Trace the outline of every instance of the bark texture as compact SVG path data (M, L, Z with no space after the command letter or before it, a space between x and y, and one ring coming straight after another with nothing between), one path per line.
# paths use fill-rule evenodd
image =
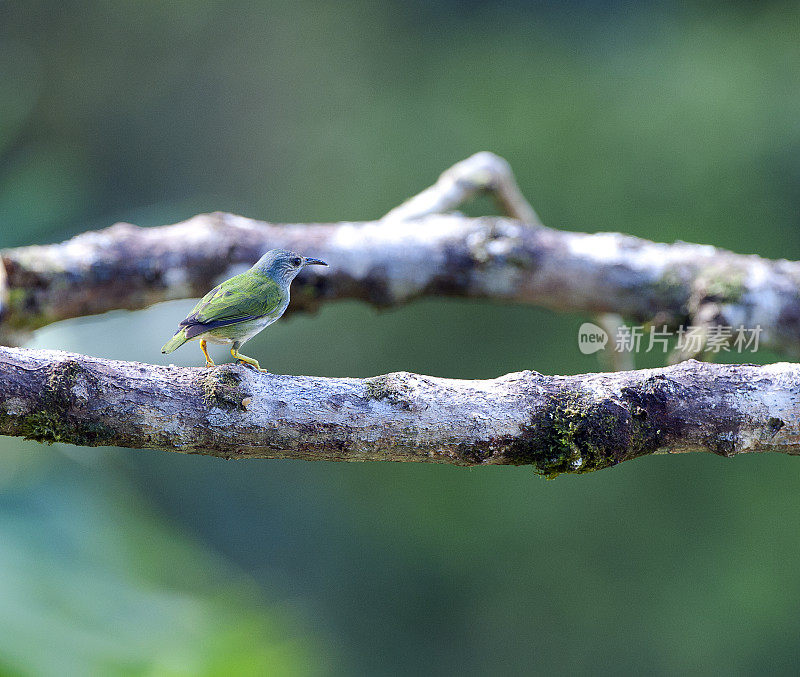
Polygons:
M294 284L291 310L312 310L324 301L356 298L383 308L430 296L454 296L538 305L562 311L616 314L633 321L673 327L680 325L761 327L760 344L793 356L800 354L800 263L734 254L711 246L683 243L661 244L616 233L587 234L555 230L538 225L538 218L522 196L505 161L489 153L479 153L446 171L437 183L375 222L276 225L224 213L200 215L178 224L149 229L121 223L101 231L85 233L60 244L7 249L0 256L0 328L10 342L15 332L27 332L53 321L119 309L138 309L163 300L200 296L220 280L250 266L267 248L284 247L327 260L331 267L304 271ZM490 192L510 217L473 218L445 213L479 191Z
M545 376L528 370L491 380L453 380L400 372L366 379L289 376L258 373L236 364L212 368L177 368L108 360L55 351L0 347L0 434L90 446L108 445L237 458L285 458L346 461L419 461L471 465L501 464L528 465L543 475L589 472L652 453L707 451L726 456L747 452L773 451L800 454L800 366L792 364L754 365L715 365L692 361L661 369L573 376Z
M401 372L367 379L298 377L256 373L238 364L212 368L176 368L106 360L59 352L0 348L0 433L48 442L145 448L237 458L423 461L468 465L505 464L528 465L544 475L588 472L651 453L707 451L726 456L758 450L800 454L800 365L710 365L692 361L662 369L564 377L522 372L487 381L458 381ZM294 284L290 309L312 309L328 299L360 299L377 306L394 306L427 296L456 296L537 305L559 310L598 313L608 327L623 318L660 325L761 327L760 345L800 355L800 263L738 255L705 245L656 243L615 233L586 234L546 229L518 189L507 162L489 153L480 153L448 169L435 184L374 222L276 225L223 213L200 215L180 224L144 229L126 223L78 236L60 244L4 250L0 255L0 334L8 342L50 322L117 309L139 309L160 301L202 295L218 281L250 266L267 248L282 247L327 260L330 268L305 270ZM469 218L449 212L478 192L491 193L507 217Z

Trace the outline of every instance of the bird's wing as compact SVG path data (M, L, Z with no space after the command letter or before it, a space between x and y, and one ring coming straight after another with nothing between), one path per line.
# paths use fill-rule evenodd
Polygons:
M187 328L187 339L214 328L254 319L273 313L278 309L285 297L280 288L269 276L248 272L229 279L208 292L179 325Z

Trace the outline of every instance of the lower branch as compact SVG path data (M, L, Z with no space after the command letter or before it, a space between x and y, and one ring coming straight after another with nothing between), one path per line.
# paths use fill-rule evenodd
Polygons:
M716 365L691 361L668 368L604 374L546 376L528 370L491 380L452 380L401 372L363 379L260 374L235 364L212 368L177 368L108 360L57 351L0 348L0 433L49 443L60 442L91 446L109 445L236 458L283 458L347 461L421 461L469 465L504 464L529 465L544 475L588 472L651 453L708 451L725 456L746 452L775 451L800 455L800 365Z

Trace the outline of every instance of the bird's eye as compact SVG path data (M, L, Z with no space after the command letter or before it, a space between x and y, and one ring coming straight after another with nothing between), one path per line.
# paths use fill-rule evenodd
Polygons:
M300 258L298 257L293 257L291 261L292 265L296 267L300 266L302 262Z

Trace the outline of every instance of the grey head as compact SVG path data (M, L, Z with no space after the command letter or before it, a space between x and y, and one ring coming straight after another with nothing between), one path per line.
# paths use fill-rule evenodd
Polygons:
M282 249L273 249L266 252L254 265L253 269L267 275L280 285L288 287L296 276L306 265L319 265L328 266L326 262L316 258L302 256L294 252Z

